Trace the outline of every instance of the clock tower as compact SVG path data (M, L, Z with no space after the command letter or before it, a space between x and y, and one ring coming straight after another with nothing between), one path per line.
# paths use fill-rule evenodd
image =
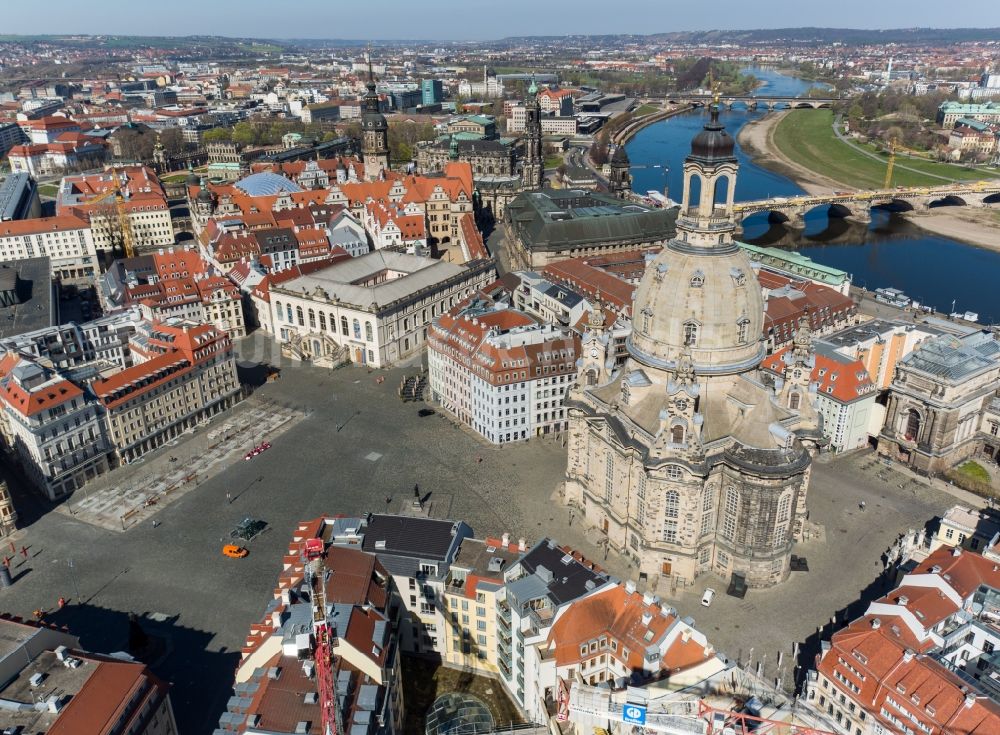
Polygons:
M367 90L362 103L361 125L362 129L362 154L365 178L370 181L379 180L389 168L388 125L385 116L381 113L376 84L372 71L370 52L368 58L368 80L366 86Z

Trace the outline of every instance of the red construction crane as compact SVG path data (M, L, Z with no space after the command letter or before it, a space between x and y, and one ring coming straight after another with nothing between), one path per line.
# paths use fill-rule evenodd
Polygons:
M325 581L324 542L319 538L312 538L305 541L306 572L311 594L314 650L317 691L320 706L323 735L341 735L339 724L335 681L333 669L333 637L326 611Z

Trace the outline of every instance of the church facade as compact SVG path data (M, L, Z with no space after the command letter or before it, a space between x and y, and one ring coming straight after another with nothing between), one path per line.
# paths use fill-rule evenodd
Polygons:
M733 140L719 123L717 106L710 122L695 138L684 166L684 196L674 236L648 266L636 294L627 363L616 368L608 328L598 305L582 342L577 382L566 402L569 412L569 449L563 501L604 534L609 549L630 557L653 586L685 587L709 572L728 580L739 574L750 587L768 587L787 578L793 545L803 534L811 457L823 440L811 377L813 358L808 324L801 324L781 378L770 388L760 379L759 366L766 353L761 336L764 311L761 290L749 261L734 239L733 198L738 165Z

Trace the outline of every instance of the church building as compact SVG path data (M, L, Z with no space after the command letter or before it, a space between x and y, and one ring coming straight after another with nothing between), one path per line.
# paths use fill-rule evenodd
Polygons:
M762 337L763 295L748 258L734 239L733 199L738 166L733 140L719 122L716 103L710 121L694 139L684 166L684 195L673 238L649 264L636 293L627 362L617 369L602 313L592 314L582 344L576 384L567 399L570 432L564 501L604 534L610 550L631 557L651 586L672 589L693 585L700 576L712 573L728 581L736 574L751 587L771 586L787 578L793 544L803 536L811 458L823 440L811 376L813 354L808 324L803 322L786 357L782 376L769 388L758 371L767 349Z

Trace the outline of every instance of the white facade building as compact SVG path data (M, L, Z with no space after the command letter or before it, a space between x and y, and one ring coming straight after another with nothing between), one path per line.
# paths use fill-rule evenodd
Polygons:
M495 267L492 261L479 261L465 265L384 250L378 250L272 286L270 290L270 316L273 332L291 356L333 366L346 360L375 367L393 365L420 352L427 340L427 331L432 321L495 279Z
M549 325L541 325L524 313L479 298L434 320L428 340L429 379L433 397L445 408L492 443L504 443L560 431L568 427L563 399L574 378L575 361L579 353L579 338L566 330Z
M44 256L50 258L51 275L65 280L94 278L100 271L95 244L89 223L79 217L68 215L62 216L6 221L0 223L0 261L13 261Z

